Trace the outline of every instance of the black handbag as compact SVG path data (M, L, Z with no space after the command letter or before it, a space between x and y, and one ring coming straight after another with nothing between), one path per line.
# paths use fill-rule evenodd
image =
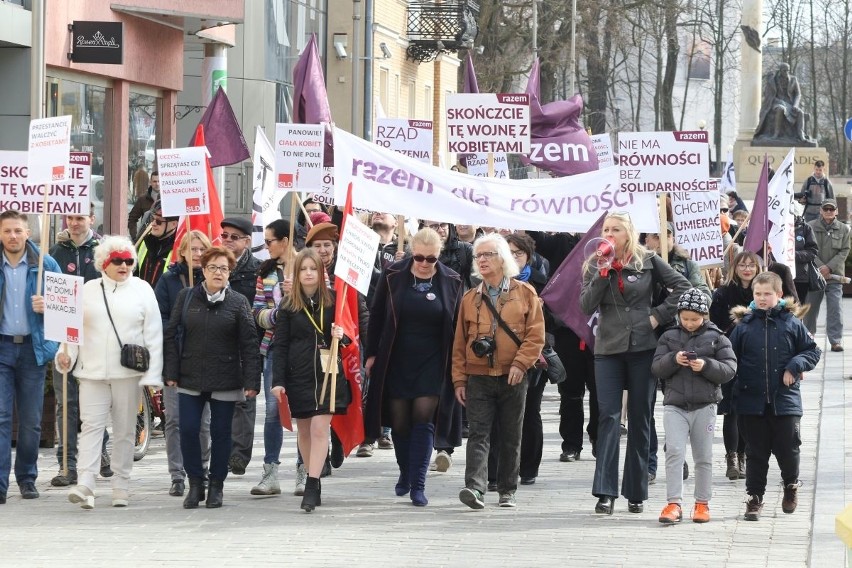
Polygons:
M567 379L567 373L560 359L554 349L546 343L539 357L539 363L543 358L545 365L536 364L536 366L544 371L552 384L558 384ZM495 318L498 324L520 348L521 341L500 316L487 295L483 295L483 300Z
M825 279L816 266L815 262L812 260L806 264L806 268L808 276L809 291L821 291L825 290L827 284Z
M150 361L150 354L148 349L144 346L133 344L123 344L117 332L109 307L103 283L101 280L101 286L104 300L109 319L121 348L120 363L123 367L131 369L140 372L145 372L149 369Z

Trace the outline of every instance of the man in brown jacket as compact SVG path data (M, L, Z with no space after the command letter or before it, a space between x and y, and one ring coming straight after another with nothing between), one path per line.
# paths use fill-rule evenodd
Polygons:
M454 341L452 374L456 397L466 407L470 431L467 444L465 484L459 495L460 500L473 509L483 509L483 496L487 487L487 468L491 428L496 416L501 433L497 477L500 507L514 507L520 460L520 445L527 387L526 373L537 361L545 342L544 319L540 300L531 285L512 279L519 271L504 237L495 233L479 238L474 244L474 267L483 282L466 293L461 301ZM503 326L494 315L496 311Z

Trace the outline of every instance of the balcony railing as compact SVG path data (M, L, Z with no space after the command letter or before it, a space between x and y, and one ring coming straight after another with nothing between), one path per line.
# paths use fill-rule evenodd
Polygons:
M407 59L424 62L433 60L442 52L455 52L461 49L471 49L478 34L477 17L481 8L476 0L446 0L442 1L410 0L407 27L408 42Z

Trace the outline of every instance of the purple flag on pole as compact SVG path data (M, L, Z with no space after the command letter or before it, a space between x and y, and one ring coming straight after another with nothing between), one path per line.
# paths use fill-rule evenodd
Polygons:
M744 242L744 250L760 254L763 250L764 244L768 237L770 230L770 223L768 217L768 161L765 155L757 186L756 195L747 227L747 231Z
M333 141L330 125L332 121L322 64L317 44L316 34L312 34L311 38L299 57L294 69L293 114L293 123L312 124L327 123L325 136L324 159L324 166L332 168L334 164L333 153Z
M211 167L217 167L230 165L238 163L250 157L250 153L238 122L224 90L220 85L199 123L203 127L206 140L206 145L210 154L209 162ZM193 147L195 139L195 131L188 145Z
M605 211L574 247L552 276L542 292L541 297L554 315L560 319L585 342L588 347L593 350L595 342L595 330L597 326L597 314L587 315L581 311L579 301L583 278L583 265L586 260L584 253L585 247L589 240L601 236L602 227L606 216Z
M531 70L526 91L531 97L530 115L531 119L531 143L541 151L535 151L529 156L520 156L523 163L534 165L549 171L558 177L599 170L598 158L591 138L579 122L584 106L582 96L575 95L566 101L555 101L542 106L539 101L540 83L540 65L537 57Z

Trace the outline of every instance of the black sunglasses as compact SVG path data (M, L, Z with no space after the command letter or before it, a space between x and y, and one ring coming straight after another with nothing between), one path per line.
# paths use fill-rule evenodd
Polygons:
M114 258L110 260L111 264L115 266L120 266L124 264L128 266L132 266L135 262L133 258Z
M430 264L434 264L438 261L437 257L432 255L428 256L420 255L415 255L412 257L415 262L423 263L421 262L426 262Z
M222 232L220 237L224 240L226 240L237 241L246 238L246 236L239 235L234 233Z

